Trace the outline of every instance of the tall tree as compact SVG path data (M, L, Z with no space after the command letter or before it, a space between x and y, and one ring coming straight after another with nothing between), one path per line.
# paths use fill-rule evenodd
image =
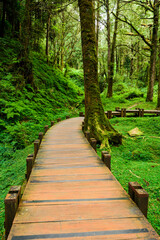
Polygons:
M97 0L97 12L96 16L97 14L96 19L96 36L97 50L97 57L98 55L98 47L99 33L99 27L100 13L100 5L99 0Z
M119 19L115 18L115 21L114 30L112 44L108 61L109 61L108 64L108 88L107 97L112 97L113 91L113 85L114 69L115 53L116 42L117 34L118 24L118 20ZM116 16L120 15L119 14L119 12L120 0L117 0ZM110 32L110 23L108 23L109 14L109 10L107 13L108 14L107 23L108 29ZM109 0L107 1L108 3L108 9L109 7ZM108 37L110 34L111 33L108 33Z
M6 10L6 0L3 0L2 4L3 6L3 10L2 14L1 25L0 30L1 28L0 33L0 37L4 37L5 29L5 24Z
M46 49L47 63L49 62L49 57L48 59L49 51L49 37L50 23L50 12L48 12L47 23L46 39Z
M20 66L20 70L24 78L24 84L32 84L30 85L34 86L33 76L32 63L30 59L30 46L31 28L31 6L32 0L26 0L25 3L25 13L23 25L23 32L21 42L22 40L23 49L21 52L21 59Z
M151 47L150 64L150 70L148 86L147 96L146 100L149 101L153 101L153 90L154 84L156 73L156 58L158 34L158 29L159 11L159 4L160 4L159 0L154 0L153 13L153 23L152 38Z
M116 143L121 143L122 137L111 125L108 119L106 118L100 97L100 93L98 81L98 74L97 67L98 63L96 47L95 25L94 16L93 4L92 0L78 0L79 8L80 12L81 30L82 47L83 59L84 74L85 98L85 130L89 130L92 136L101 141L101 147L109 146L109 141Z
M108 50L108 54L107 58L108 62L107 60L108 66L108 79L110 79L110 68L111 52L111 42L110 37L111 39L110 34L110 7L109 0L105 0L104 3L106 8L107 18L107 36Z

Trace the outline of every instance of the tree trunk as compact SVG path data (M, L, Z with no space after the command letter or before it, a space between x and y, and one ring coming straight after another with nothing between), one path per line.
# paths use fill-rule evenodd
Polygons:
M63 71L64 65L64 26L65 22L64 24L65 20L64 12L62 9L62 26L61 41L61 66L60 67L61 71Z
M50 21L50 13L48 13L47 26L46 40L46 49L47 63L49 62L48 56L49 54L49 35Z
M116 73L120 72L119 71L119 57L118 52L119 54L118 48L117 46L116 51Z
M106 4L107 16L107 37L108 51L108 63L107 61L108 67L108 80L110 77L110 68L111 54L111 48L110 33L110 17L109 8L110 10L109 5L109 0L106 0Z
M99 0L97 0L97 13L96 26L96 36L97 50L97 57L98 55L98 47L99 33L99 16L100 18L99 9Z
M157 47L158 29L159 11L159 2L158 0L154 0L154 10L153 23L153 27L152 42L151 47L150 64L150 70L148 86L147 96L146 101L153 101L153 91L155 78L156 70L156 53Z
M116 39L117 35L118 23L118 18L116 18L115 17L115 22L114 31L112 45L111 53L110 62L110 73L108 77L108 89L107 96L108 98L112 97L113 91L113 84L114 68L114 63L115 53ZM120 0L117 0L117 5L116 16L118 17L119 13L119 8Z
M109 146L108 140L115 143L121 143L122 137L111 125L109 121L106 117L104 111L101 101L98 80L98 64L96 46L95 29L95 25L93 13L93 5L92 0L78 0L79 7L80 11L81 31L82 48L83 60L84 71L85 101L85 132L86 130L90 131L92 137L94 137L101 142L101 147Z
M3 10L1 24L1 26L0 30L1 28L0 33L0 37L4 37L5 31L5 22L6 8L6 0L3 0Z
M30 53L30 45L31 27L31 1L33 0L26 0L25 7L25 15L23 25L22 35L22 39L21 40L23 45L23 49L21 52L21 57L20 68L21 73L24 77L24 84L31 84L34 88L33 76L32 63L29 57Z
M157 108L160 109L160 37L159 40L159 69L158 82L158 95Z
M134 62L133 57L134 52L133 51L134 46L131 41L131 55L130 68L130 77L131 79L133 74L134 68L134 63L133 60Z

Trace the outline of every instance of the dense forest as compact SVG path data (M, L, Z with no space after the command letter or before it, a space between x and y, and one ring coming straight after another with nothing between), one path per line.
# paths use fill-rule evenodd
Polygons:
M95 92L100 91L104 110L112 110L116 107L154 109L160 109L160 30L159 26L160 0L92 0L78 0L0 0L0 194L0 238L4 233L3 223L4 219L4 199L8 189L12 185L22 184L24 180L26 155L33 152L33 142L37 137L38 133L43 130L44 125L49 124L51 120L55 120L60 116L63 120L68 114L72 117L78 116L79 111L84 111L87 99L86 90L93 96L91 101L95 103ZM117 142L123 144L118 147L111 144L116 142L113 138L110 145L113 158L113 173L127 191L127 181L139 181L150 194L149 221L160 234L159 210L160 206L159 178L160 154L160 122L159 117L131 118L116 118L110 119L111 127L116 134ZM127 132L135 127L139 127L144 135L133 139L128 137ZM92 117L89 119L90 113L86 107L86 121L94 123L98 121L105 122ZM87 86L84 80L85 74L90 67L87 77L91 77L92 84ZM90 3L93 13L93 19L90 18L90 12L84 11ZM89 39L84 33L89 31L93 30ZM106 139L102 138L103 147L106 147ZM92 54L92 51L96 56L96 60ZM91 124L90 129L95 128ZM97 76L97 83L94 76ZM96 86L98 82L98 91ZM91 86L95 85L95 89Z

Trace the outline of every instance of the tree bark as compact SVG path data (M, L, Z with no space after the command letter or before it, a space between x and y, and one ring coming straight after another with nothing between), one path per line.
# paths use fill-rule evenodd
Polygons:
M5 22L6 8L6 0L3 0L3 10L1 24L0 37L4 37L5 31Z
M50 13L48 13L47 26L46 40L46 49L47 63L49 62L48 54L49 56L49 36L50 22Z
M119 52L118 47L116 49L116 73L120 72L119 71L119 54L118 56Z
M61 40L61 66L60 67L61 71L63 71L64 65L64 29L65 19L64 12L62 9L62 25Z
M159 11L159 2L158 0L154 0L154 6L153 27L152 40L151 47L150 64L150 70L149 77L148 88L146 101L153 101L153 91L155 78L156 72L156 55L157 47L158 29Z
M109 146L109 141L116 143L121 143L122 137L111 125L108 119L106 118L100 97L100 93L98 81L98 66L97 68L98 63L96 47L95 29L95 25L93 13L93 4L92 0L78 0L79 8L80 12L81 30L82 49L83 59L84 74L85 98L85 132L86 130L90 131L92 137L94 137L101 142L101 147Z
M109 8L110 10L109 5L109 0L106 0L106 4L107 16L107 36L108 50L108 63L107 61L108 65L108 80L110 77L110 68L111 54L111 48L110 33L110 17Z
M99 8L99 0L97 0L97 13L96 26L96 36L97 50L97 57L98 55L98 47L99 33L99 19L100 15Z
M24 84L30 84L34 87L33 75L32 64L32 63L29 56L30 54L30 46L31 28L31 1L33 0L26 0L25 5L25 15L23 25L22 37L21 42L22 40L23 49L21 52L21 56L20 69L22 76L23 74L24 80Z
M108 98L112 97L113 93L113 84L114 68L114 63L115 53L116 39L117 35L118 23L118 18L115 18L115 22L114 31L112 45L111 51L110 64L110 73L108 77L108 89L107 96ZM120 15L119 14L119 10L120 0L117 0L117 5L116 16Z

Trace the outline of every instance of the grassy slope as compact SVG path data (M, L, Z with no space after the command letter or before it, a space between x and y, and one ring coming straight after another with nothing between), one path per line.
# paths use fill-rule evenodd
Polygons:
M160 117L146 117L142 118L118 119L112 119L111 121L115 128L119 130L124 135L123 145L119 147L112 146L112 172L120 182L127 191L129 181L138 181L144 188L149 194L149 205L148 218L151 223L158 233L160 233L160 211L159 213L160 205L160 190L159 186L160 178L160 138L159 134L160 128ZM137 137L131 137L126 133L137 126L143 133L143 136Z
M34 53L32 57L33 61L34 77L35 85L37 86L37 90L35 92L29 84L25 89L21 83L22 78L15 69L15 64L18 62L17 57L19 43L12 40L12 41L6 39L1 41L0 48L0 60L2 63L0 66L0 79L1 77L0 86L1 91L0 94L0 193L0 240L4 231L3 225L4 223L4 199L11 185L21 185L25 178L26 158L28 154L33 152L33 147L32 142L37 139L39 131L43 131L46 124L50 125L51 120L55 120L60 116L63 120L66 115L75 116L79 113L78 107L80 106L83 99L83 91L80 87L76 86L70 78L64 78L63 74L58 69L54 69L52 66L48 66L39 54ZM19 88L16 87L18 82Z

